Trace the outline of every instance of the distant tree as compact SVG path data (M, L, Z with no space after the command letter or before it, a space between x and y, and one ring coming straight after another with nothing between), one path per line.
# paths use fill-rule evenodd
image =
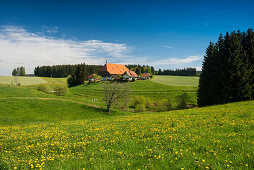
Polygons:
M14 75L17 76L25 76L26 75L25 71L25 67L18 67L14 69L12 73L13 77Z
M162 70L160 69L159 68L158 75L162 75Z
M25 76L26 75L25 71L25 67L20 67L20 76Z
M17 76L17 69L15 67L12 73L12 76Z
M141 70L138 66L136 69L136 73L137 75L141 75Z
M113 82L111 83L112 82L103 84L104 97L103 99L107 107L107 112L110 113L110 109L112 105L117 103L121 101L122 99L126 99L128 94L129 88L127 83L121 83Z

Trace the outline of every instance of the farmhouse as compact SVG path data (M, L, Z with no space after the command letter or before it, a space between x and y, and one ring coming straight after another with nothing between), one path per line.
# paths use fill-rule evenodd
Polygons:
M94 73L88 76L89 83L90 82L94 82L95 80L96 74Z
M142 79L147 80L145 79L150 79L151 76L150 73L144 73L140 76L141 78Z
M137 79L138 77L138 75L133 71L125 71L123 75L123 79L129 80L133 80L131 79L133 78Z
M99 71L99 75L102 76L102 80L104 81L105 80L111 80L118 77L116 76L118 75L122 75L126 72L127 72L131 71L124 65L120 64L116 64L106 63Z

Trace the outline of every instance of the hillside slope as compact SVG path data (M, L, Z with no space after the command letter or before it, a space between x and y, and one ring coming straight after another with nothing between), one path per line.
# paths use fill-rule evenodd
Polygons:
M132 115L107 117L99 119L91 119L72 121L63 121L55 123L35 123L26 125L8 126L0 126L0 168L26 168L43 167L49 169L68 169L72 168L79 169L85 168L86 169L143 169L147 168L158 169L227 169L254 169L253 157L254 153L254 101L248 102L241 102L223 105L185 110L173 111L165 113L134 114Z

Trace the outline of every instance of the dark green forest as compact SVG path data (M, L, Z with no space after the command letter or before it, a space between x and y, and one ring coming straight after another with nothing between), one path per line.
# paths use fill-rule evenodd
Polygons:
M182 76L196 76L196 68L186 68L182 69L177 69L173 70L169 69L163 70L159 69L157 73L159 75L167 75Z
M205 54L202 70L202 72L200 76L198 94L198 105L202 106L226 103L253 99L254 95L254 34L252 29L250 29L246 32L234 31L230 33L227 32L224 36L221 34L218 39L217 43L210 42Z

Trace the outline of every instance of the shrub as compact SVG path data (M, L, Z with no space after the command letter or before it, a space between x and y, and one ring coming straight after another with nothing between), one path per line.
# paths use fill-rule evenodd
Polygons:
M140 112L147 110L146 109L146 98L143 96L136 96L134 100L133 98L133 106L135 110L135 111Z
M137 81L136 80L133 76L132 81L133 82Z
M17 83L17 86L21 86L21 83Z
M188 94L187 93L183 93L183 94L177 97L178 103L177 107L178 109L182 109L186 108L187 102L189 101Z
M153 100L148 97L146 97L146 108L149 110L151 110L153 106L154 103Z
M55 95L60 96L64 96L67 92L68 94L69 90L67 86L61 85L56 85L58 86L54 87L54 91Z
M67 77L67 83L68 87L72 86L73 81L73 77L70 75L68 76Z
M98 76L97 78L100 82L102 80L102 76Z
M166 104L167 110L171 110L172 108L171 100L169 99L168 99Z
M157 111L162 112L163 111L167 111L167 105L166 107L167 100L163 99L164 100L160 100L155 102L156 110Z
M172 105L170 99L165 99L158 101L154 104L156 105L156 110L159 111L168 111L172 109Z
M49 93L51 90L51 88L46 84L41 84L37 86L37 90L45 93Z
M146 110L146 108L145 104L139 104L135 106L135 111L138 112L142 112Z

